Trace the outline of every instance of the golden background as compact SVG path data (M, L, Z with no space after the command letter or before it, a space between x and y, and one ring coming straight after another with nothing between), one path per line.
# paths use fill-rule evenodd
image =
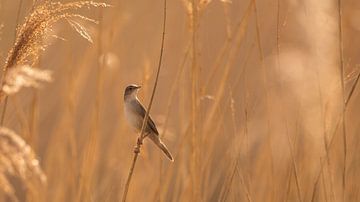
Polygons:
M360 20L360 2L353 0L340 1L341 9L338 1L312 0L251 0L207 1L168 0L166 28L163 62L151 112L165 143L176 159L171 164L155 145L146 140L135 168L128 195L128 201L358 201L360 196L359 171L360 160L359 116L357 80L359 74ZM160 51L163 14L163 0L105 1L112 7L81 9L76 12L100 22L95 24L79 20L92 38L93 44L83 38L64 20L54 24L44 43L49 45L36 63L37 68L53 70L54 82L44 83L40 89L27 88L9 98L3 126L13 129L33 148L47 177L47 184L29 189L15 182L16 194L20 201L120 201L131 162L137 135L125 122L123 110L123 90L129 83L141 84L140 97L144 105L148 105L154 83ZM36 2L28 0L2 0L0 4L1 34L0 44L2 65L14 42L16 22L22 24ZM53 39L52 34L64 39Z

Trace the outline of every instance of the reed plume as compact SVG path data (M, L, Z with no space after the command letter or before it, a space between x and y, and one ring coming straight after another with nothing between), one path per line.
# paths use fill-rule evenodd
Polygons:
M39 87L41 82L48 82L52 81L51 71L38 69L33 67L38 60L41 51L45 50L48 44L45 44L43 39L50 33L53 25L60 20L66 20L74 30L87 40L92 42L91 37L83 26L75 20L79 19L85 21L96 23L96 21L79 14L73 13L75 10L86 7L107 7L108 5L104 3L98 3L91 1L73 2L64 4L46 1L35 6L30 13L25 19L23 24L17 28L15 41L13 46L8 53L7 57L3 66L3 72L0 91L0 101L3 101L8 95L12 95L18 92L22 87ZM19 178L24 185L29 188L31 187L33 178L42 183L46 182L46 177L41 168L39 162L35 157L35 154L29 145L17 134L8 128L0 127L0 189L13 201L17 201L15 190L10 178ZM4 107L4 112L6 108L6 101Z
M41 168L34 152L28 144L17 134L13 131L9 129L4 127L0 127L0 189L8 196L13 200L16 200L15 192L13 184L11 182L11 178L19 178L23 184L29 187L36 182L45 183L46 181L46 177L43 172Z
M9 70L6 77L5 76L4 84L2 90L2 92L8 95L14 94L18 92L22 87L41 87L40 82L44 81L45 82L51 82L52 80L52 71L48 70L44 70L33 68L28 65L23 65L21 66L17 66Z
M43 40L47 34L51 31L52 25L60 20L64 19L70 24L72 28L88 41L92 42L91 36L87 32L85 28L79 23L73 20L77 18L86 21L97 22L84 16L71 12L84 7L105 7L110 6L104 3L100 3L89 1L74 2L63 4L59 2L54 2L44 1L44 2L34 7L29 15L25 19L23 24L17 28L14 46L9 51L3 67L3 73L1 82L0 101L6 98L1 121L3 124L3 119L7 104L6 92L4 92L4 86L6 90L7 82L16 78L7 79L7 73L8 69L18 66L25 65L33 66L38 60L41 50L45 50L47 44L44 44ZM31 71L30 68L25 68L27 72Z
M81 25L74 20L75 18L91 22L95 22L94 20L72 12L75 10L85 7L107 7L108 5L104 3L97 3L92 1L74 2L63 4L56 2L56 3L45 1L45 2L35 7L28 17L26 17L24 22L18 29L15 44L9 52L3 68L4 74L6 73L7 69L19 65L26 64L33 65L37 60L41 50L45 50L46 46L43 42L44 37L51 31L52 25L60 20L67 20L74 29L76 31L87 40L91 41L91 37Z

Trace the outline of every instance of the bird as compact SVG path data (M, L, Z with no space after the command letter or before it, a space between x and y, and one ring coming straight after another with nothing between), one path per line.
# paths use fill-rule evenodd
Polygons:
M125 88L124 95L124 110L126 119L131 127L137 132L141 132L143 122L146 114L146 110L139 100L137 96L138 92L141 87L140 85L130 84ZM172 162L175 160L166 146L161 140L159 136L159 133L153 120L149 114L147 122L144 127L144 137L149 137L152 141L156 145L160 148L170 161ZM142 144L142 141L138 139L141 142L138 144Z

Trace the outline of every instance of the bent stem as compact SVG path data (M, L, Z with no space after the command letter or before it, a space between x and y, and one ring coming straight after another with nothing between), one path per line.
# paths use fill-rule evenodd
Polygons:
M159 60L158 65L156 77L150 100L148 107L148 109L145 115L141 130L134 150L134 155L132 163L129 172L125 186L123 195L122 200L124 202L126 201L128 191L132 177L136 163L139 154L141 149L142 141L146 136L144 133L145 126L149 117L149 113L151 109L158 81L159 75L161 68L164 46L166 19L166 5L167 1L165 0L164 0L163 19L163 26L161 43Z

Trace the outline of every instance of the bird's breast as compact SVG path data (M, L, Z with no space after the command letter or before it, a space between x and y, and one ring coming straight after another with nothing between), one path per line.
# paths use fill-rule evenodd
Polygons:
M136 113L136 108L135 103L134 103L127 101L125 102L125 106L124 113L125 111L125 116L128 122L136 131L140 131L142 126L142 120L141 116Z

